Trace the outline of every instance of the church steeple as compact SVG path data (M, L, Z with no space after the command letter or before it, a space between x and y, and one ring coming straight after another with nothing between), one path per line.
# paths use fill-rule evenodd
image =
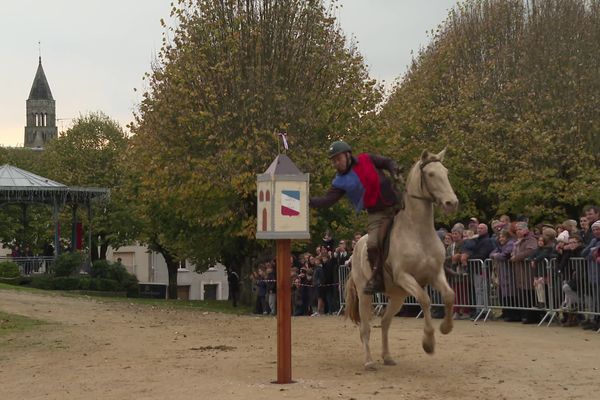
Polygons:
M48 141L57 137L55 103L47 80L42 65L40 55L38 66L30 92L26 104L26 122L24 142L24 147L39 148L43 148Z
M30 92L28 100L54 100L43 69L40 56L37 70Z

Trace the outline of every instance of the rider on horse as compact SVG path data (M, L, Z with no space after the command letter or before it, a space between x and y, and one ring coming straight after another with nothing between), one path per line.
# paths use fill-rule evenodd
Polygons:
M316 208L328 207L334 204L346 194L358 213L364 208L368 213L368 232L367 253L372 272L371 278L364 289L364 294L371 294L384 291L383 268L383 243L387 230L395 215L401 200L390 179L382 172L387 169L396 181L400 180L400 170L394 161L382 156L366 153L361 153L355 158L352 154L351 147L343 141L336 141L330 146L328 154L337 173L330 188L323 197L311 198L309 205Z

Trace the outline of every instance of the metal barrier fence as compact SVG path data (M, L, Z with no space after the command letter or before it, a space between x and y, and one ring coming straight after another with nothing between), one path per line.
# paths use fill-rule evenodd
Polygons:
M448 283L455 292L454 319L470 319L477 322L481 319L485 322L495 310L501 310L503 319L509 321L524 321L541 325L545 322L550 325L559 313L563 313L564 320L568 322L568 318L591 318L600 316L600 264L581 258L571 258L560 267L555 259L546 259L537 263L529 261L514 262L494 260L469 260L467 265L457 268L454 274L448 276ZM347 266L340 266L339 272L340 292L340 314L346 306L344 297L346 281L350 271ZM438 291L428 286L427 290L430 297L432 307L443 307L442 296ZM373 304L375 313L380 314L388 302L383 294L375 294ZM407 297L404 305L420 305L414 297Z
M54 263L54 257L9 257L0 257L0 262L13 262L17 264L19 268L21 275L26 276L48 272L51 270Z
M350 268L346 265L340 265L339 268L339 286L340 284L339 297L340 295L339 301L340 307L337 314L340 315L344 310L346 305L345 302L345 289L348 276L350 272ZM375 308L375 312L377 315L381 314L383 310L387 303L387 298L383 293L378 293L373 296L373 305Z

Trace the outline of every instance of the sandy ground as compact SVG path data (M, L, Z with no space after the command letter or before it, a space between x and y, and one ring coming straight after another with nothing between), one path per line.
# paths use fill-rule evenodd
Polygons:
M1 338L9 343L0 344L0 396L2 400L17 399L333 399L600 399L600 335L577 328L540 327L494 322L476 325L469 321L456 321L455 330L446 337L436 332L437 346L434 356L426 355L420 347L423 321L410 318L395 318L390 333L391 351L399 365L391 367L381 365L375 372L364 371L362 365L363 356L357 327L339 317L294 318L292 323L293 341L293 384L285 385L271 384L276 378L276 320L272 317L238 316L183 310L169 310L150 306L108 302L91 298L74 298L51 294L38 294L0 290L0 310L48 321L38 330ZM379 319L375 318L372 340L374 354L380 353Z

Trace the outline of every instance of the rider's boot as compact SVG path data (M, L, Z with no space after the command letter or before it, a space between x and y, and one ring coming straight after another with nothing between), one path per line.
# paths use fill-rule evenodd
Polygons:
M372 275L363 290L364 294L371 295L385 290L384 286L383 271L382 267L381 262L380 252L378 248L368 248L367 253L370 266L372 271Z

